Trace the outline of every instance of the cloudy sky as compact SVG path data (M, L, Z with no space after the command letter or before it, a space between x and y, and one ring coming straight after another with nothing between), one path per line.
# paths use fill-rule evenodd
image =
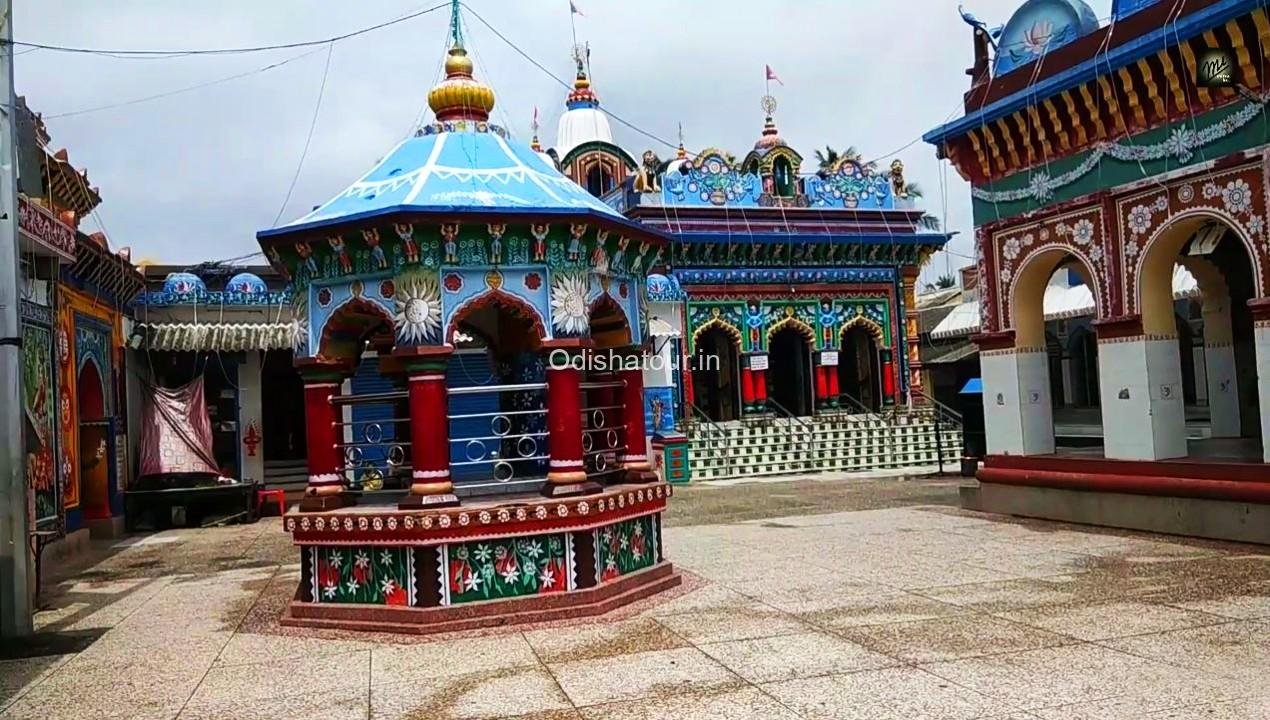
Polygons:
M327 58L325 47L229 55L140 60L20 49L16 62L18 91L46 120L55 148L67 147L75 166L86 169L105 201L86 227L103 226L115 246L132 246L134 257L179 264L240 256L256 251L255 231L293 219L346 187L426 116L426 92L440 76L449 13L439 11L335 44L312 139L290 201L283 207L310 128ZM959 234L925 271L926 280L967 263L971 250L969 186L916 137L959 113L972 54L970 29L959 20L956 0L677 0L575 0L584 16L576 19L578 37L592 46L592 76L604 108L648 133L673 142L681 122L689 149L718 146L742 156L761 131L764 64L770 64L785 84L772 86L780 104L775 117L783 137L810 160L816 147L856 147L868 158L898 152L909 179L925 189L924 206ZM193 4L166 0L15 0L16 40L103 49L172 49L269 45L327 38L425 9L441 0L370 0L358 3L240 0ZM551 144L567 91L465 12L467 44L476 57L478 75L498 93L493 119L527 140L534 107L539 107L543 144ZM493 27L560 78L571 78L569 0L465 0ZM969 10L993 25L1004 23L1020 0L964 0ZM650 146L665 158L674 151L614 121L616 140L637 157ZM242 77L156 100L87 112L237 75ZM1100 18L1109 14L1110 0L1091 3Z

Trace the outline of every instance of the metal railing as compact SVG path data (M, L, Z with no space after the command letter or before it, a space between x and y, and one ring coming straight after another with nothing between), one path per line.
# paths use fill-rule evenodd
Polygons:
M544 398L546 383L519 383L513 384L453 388L448 391L449 399L478 396L484 399L468 402L488 406L489 410L469 412L446 412L449 420L450 466L456 489L473 494L530 489L544 481L549 460L547 414Z
M582 413L582 442L584 461L588 478L603 480L622 470L618 457L626 453L626 436L624 424L621 420L623 409L621 402L610 397L603 391L624 389L625 381L586 382L580 384L584 394Z
M813 467L818 460L818 451L819 443L817 442L815 426L806 419L793 413L779 402L769 397L766 402L773 410L776 417L786 419L788 423L789 433L789 443L792 448L800 445L805 452L802 458L793 463L797 466L801 466L804 471ZM803 442L798 441L798 430L801 430Z
M400 436L409 422L409 417L396 417L395 404L408 398L406 391L354 394L332 397L332 403L338 407L390 406L390 417L341 421L336 423L345 433L337 444L343 459L342 472L351 473L352 489L374 489L374 485L409 487L408 473L410 469L409 440Z

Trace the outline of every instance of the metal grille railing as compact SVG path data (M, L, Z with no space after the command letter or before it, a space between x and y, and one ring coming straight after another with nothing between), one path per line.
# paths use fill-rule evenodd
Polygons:
M481 494L530 490L544 482L549 460L547 414L545 399L546 383L513 384L452 388L448 391L450 399L450 466L456 489L467 494ZM461 412L454 411L459 399L466 400Z
M355 408L387 407L386 417L342 421L337 424L343 429L343 439L337 444L343 459L342 471L349 475L352 489L405 488L409 486L410 457L410 443L408 439L409 412L401 413L401 406L408 400L406 391L342 395L331 399L337 407L347 406Z
M621 471L620 456L626 453L626 434L622 417L623 407L620 400L615 398L625 386L625 381L584 382L581 386L584 396L582 412L582 443L585 465L588 478L600 481L610 478Z

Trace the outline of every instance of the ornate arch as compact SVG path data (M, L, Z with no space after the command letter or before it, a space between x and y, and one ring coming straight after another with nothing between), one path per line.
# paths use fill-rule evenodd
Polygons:
M787 316L769 326L765 336L766 342L770 345L771 338L780 330L788 326L804 336L813 349L816 347L816 332L810 325L803 320L795 316Z
M1257 163L1201 176L1179 179L1162 188L1154 188L1119 200L1117 204L1122 241L1121 253L1124 281L1122 296L1125 315L1140 315L1142 306L1141 275L1147 256L1159 251L1161 239L1167 236L1175 240L1179 224L1193 223L1197 226L1205 220L1221 222L1238 236L1248 254L1252 269L1255 293L1261 298L1270 294L1267 282L1270 277L1270 253L1263 249L1266 241L1266 225L1270 215L1265 194L1265 181L1261 164Z
M495 307L530 323L540 342L552 338L542 315L529 303L514 294L498 289L489 289L468 299L453 310L447 323L444 337L446 345L454 345L454 335L460 321L475 312L486 307Z
M634 329L626 309L607 292L601 292L587 307L587 319L592 337L599 340L601 335L608 339L613 340L616 335L615 342L604 343L609 347L615 347L621 345L628 345L633 342L634 334ZM603 317L614 317L621 318L622 324L621 328L613 324L607 327L602 326L597 328L596 320L597 312L604 312Z
M374 328L377 321L381 321L392 333L393 319L391 313L380 304L361 296L354 296L335 306L322 322L321 326L316 334L319 339L316 356L328 358L351 357L355 361L361 349L340 348L340 344L350 342L349 338L355 333L358 340L362 339L368 331Z
M720 317L712 317L700 325L692 332L693 350L695 351L696 344L702 334L713 327L721 328L732 340L734 345L739 352L742 346L742 335L740 329L726 320Z
M876 322L862 315L857 315L843 324L839 333L839 344L841 345L841 337L855 327L862 327L872 336L878 348L883 349L887 347L885 343L885 334L883 328Z
M1066 258L1074 259L1081 267L1082 277L1089 286L1095 305L1095 319L1106 317L1107 299L1099 273L1103 266L1094 263L1086 253L1067 244L1053 243L1038 247L1020 262L1012 279L1013 284L1003 288L1003 295L1008 303L1010 323L1007 327L1016 331L1016 348L1038 349L1028 343L1036 338L1027 337L1027 328L1022 324L1033 322L1029 318L1021 322L1016 315L1019 303L1020 284L1030 290L1040 283L1036 312L1039 316L1043 349L1044 309L1044 294L1048 280L1056 270L1069 263Z
M1055 251L1060 251L1078 259L1083 265L1085 281L1091 289L1099 317L1106 317L1110 311L1110 300L1107 243L1101 205L1077 210L996 234L991 239L992 262L995 271L981 284L994 286L1000 329L1013 329L1017 327L1015 312L1017 279L1039 258L1053 258Z

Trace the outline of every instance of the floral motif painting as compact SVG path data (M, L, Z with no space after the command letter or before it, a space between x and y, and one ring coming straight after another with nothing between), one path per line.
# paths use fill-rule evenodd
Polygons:
M415 591L413 565L413 548L390 548L363 546L314 546L309 548L311 567L312 595L315 603L355 603L408 606L415 604Z
M569 538L566 534L549 534L529 537L450 544L443 548L444 590L450 604L533 595L565 591L572 587L572 567Z
M37 523L56 519L59 510L57 492L57 464L54 453L55 439L55 408L57 397L54 388L52 360L53 356L52 332L46 328L24 324L22 331L22 371L24 407L28 421L25 431L32 435L26 444L26 472L32 495L34 519Z
M650 567L657 562L658 553L655 515L646 515L595 530L596 548L596 565L599 581L603 582Z

